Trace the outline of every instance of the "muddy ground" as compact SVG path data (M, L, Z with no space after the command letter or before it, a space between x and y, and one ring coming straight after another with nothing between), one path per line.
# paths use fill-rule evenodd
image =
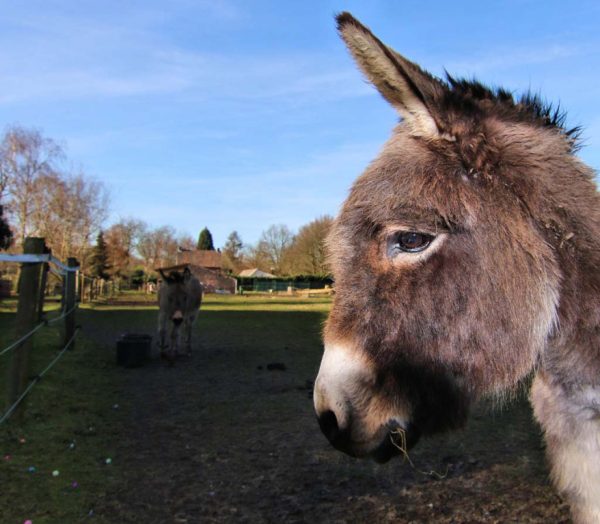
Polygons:
M114 523L327 522L437 522L444 523L569 522L568 509L549 485L540 434L524 397L506 407L490 411L489 406L476 406L467 429L449 436L423 441L410 454L416 470L400 458L383 465L349 458L332 449L320 433L312 409L311 386L320 358L319 330L326 312L305 305L274 310L217 309L202 312L197 329L198 346L190 362L179 362L172 369L157 361L138 369L111 368L117 375L124 422L115 436L118 442L115 457L124 473L119 488L97 504L95 515ZM114 338L124 329L153 332L156 311L129 312L127 327L122 324L122 311L90 311L87 335L112 356ZM286 370L267 370L269 363L283 363ZM434 470L444 478L425 473Z

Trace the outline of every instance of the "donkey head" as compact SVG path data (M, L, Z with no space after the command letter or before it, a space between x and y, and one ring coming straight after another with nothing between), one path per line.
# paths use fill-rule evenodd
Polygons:
M164 310L167 316L173 323L176 328L183 322L187 308L188 294L186 290L187 285L192 277L191 271L186 267L182 272L172 271L168 274L159 269L164 284L160 293L160 308Z
M392 433L402 433L402 444L411 445L420 436L461 426L465 421L470 403L483 394L500 394L510 390L534 368L544 351L556 321L560 274L555 247L572 236L560 202L570 190L564 172L573 173L573 187L591 183L591 174L573 156L574 134L562 128L562 118L529 95L516 102L506 90L491 90L475 82L437 79L389 48L349 14L338 15L338 29L358 65L383 96L403 117L381 153L355 182L327 240L337 293L324 333L325 350L316 383L314 401L321 428L334 446L352 455L387 460L396 450Z

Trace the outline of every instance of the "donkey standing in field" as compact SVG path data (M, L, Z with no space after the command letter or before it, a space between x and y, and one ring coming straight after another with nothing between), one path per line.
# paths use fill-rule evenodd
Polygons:
M337 293L324 333L325 350L315 387L315 407L322 430L335 447L353 456L370 456L382 462L414 444L420 436L463 426L471 402L484 394L505 396L532 372L536 373L530 397L535 414L544 431L555 485L569 500L575 521L582 523L600 522L600 199L593 180L594 172L575 157L577 130L565 130L563 117L529 94L516 102L508 91L453 78L437 79L389 48L347 12L337 16L339 32L362 71L403 118L379 156L355 182L328 239Z
M198 279L193 275L187 266L182 272L172 271L167 275L161 269L159 271L163 280L158 291L159 312L158 343L162 355L172 363L178 355L191 356L191 345L193 324L198 314L202 299L202 286ZM183 337L183 352L180 351L181 339Z

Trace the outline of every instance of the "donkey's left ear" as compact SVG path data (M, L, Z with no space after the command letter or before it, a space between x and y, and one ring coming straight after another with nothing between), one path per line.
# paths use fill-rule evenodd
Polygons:
M191 271L190 271L189 267L185 267L185 268L183 271L183 279L186 281L190 279L192 275Z
M440 119L435 110L434 100L445 88L441 82L381 42L372 32L349 13L343 12L337 16L338 30L355 60L370 81L390 104L397 109L410 129L412 135L433 138L445 138Z

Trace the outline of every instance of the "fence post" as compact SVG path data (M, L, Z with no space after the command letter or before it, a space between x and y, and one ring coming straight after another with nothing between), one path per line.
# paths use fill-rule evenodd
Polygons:
M15 323L15 337L18 339L33 329L38 321L39 289L43 263L22 263L21 268L18 287L19 296L18 301L18 306ZM29 356L32 346L32 339L29 338L13 351L7 379L8 388L7 393L8 406L12 405L18 398L26 386L28 380L29 366ZM44 238L28 237L24 240L23 249L24 254L44 254L45 245ZM16 410L15 417L22 418L24 404L21 404Z
M76 271L68 271L65 276L65 311L69 311L65 318L65 328L64 345L66 345L73 336L75 331L75 316L76 310L74 309L76 298ZM76 258L70 257L67 260L67 266L71 268L79 266ZM74 343L71 343L70 350L74 349Z
M77 299L80 303L81 301L81 294L80 275L80 271L77 271L76 274L75 278L76 296L76 301Z
M83 304L85 300L85 278L83 273L80 269L79 274L79 300L80 304Z
M41 280L39 288L38 309L38 322L41 322L44 318L44 305L46 289L48 272L49 272L49 263L43 263L41 274ZM51 255L51 250L46 246L44 246L44 253Z

